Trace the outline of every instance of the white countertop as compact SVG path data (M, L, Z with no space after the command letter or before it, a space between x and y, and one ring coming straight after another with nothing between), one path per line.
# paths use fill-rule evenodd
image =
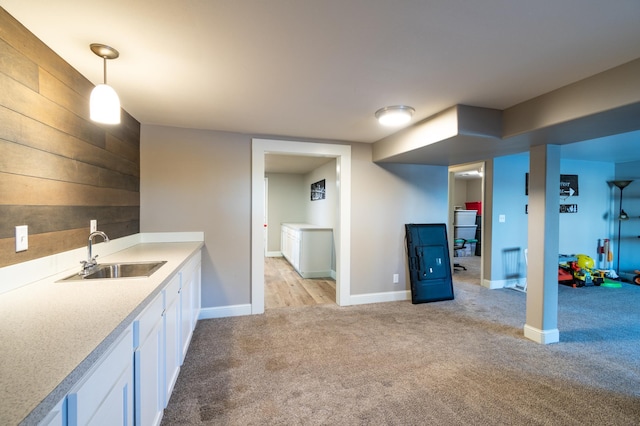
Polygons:
M0 295L0 424L14 425L22 421L29 415L28 422L39 420L52 409L119 335L160 291L174 273L203 246L203 242L173 242L169 243L142 243L99 259L99 263L146 261L168 261L149 278L55 282L78 271L77 267L21 287Z

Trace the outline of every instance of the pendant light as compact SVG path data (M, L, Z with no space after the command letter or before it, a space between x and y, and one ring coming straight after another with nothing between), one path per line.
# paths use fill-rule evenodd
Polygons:
M379 123L385 126L400 126L407 123L411 120L412 116L415 111L412 107L404 105L396 105L382 108L375 112L375 117L378 119Z
M115 49L109 46L102 44L94 43L89 46L93 53L103 58L104 76L104 84L98 84L93 90L90 97L90 118L94 121L105 124L119 124L121 117L120 101L118 96L114 89L107 84L107 59L115 59L119 57L119 52Z

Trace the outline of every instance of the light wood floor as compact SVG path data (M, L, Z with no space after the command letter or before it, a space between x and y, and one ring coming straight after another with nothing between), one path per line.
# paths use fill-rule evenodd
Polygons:
M300 306L322 304L335 303L335 294L336 288L335 281L330 278L306 279L302 278L293 268L284 257L265 257L265 309L277 308L291 306Z

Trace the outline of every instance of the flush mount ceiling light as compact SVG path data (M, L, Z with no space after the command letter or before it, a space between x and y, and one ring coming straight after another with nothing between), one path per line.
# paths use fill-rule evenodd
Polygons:
M379 123L385 126L399 126L408 123L411 119L412 116L415 111L412 107L404 105L396 105L382 108L375 112L375 117L378 119Z
M115 49L107 45L94 43L90 45L92 52L103 58L104 76L104 84L98 84L93 90L90 97L90 118L94 121L106 124L119 124L121 114L119 97L113 88L107 85L107 59L115 59L119 57L119 52Z

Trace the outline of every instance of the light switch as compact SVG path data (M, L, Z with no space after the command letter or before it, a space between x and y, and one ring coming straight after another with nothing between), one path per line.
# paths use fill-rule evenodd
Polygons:
M15 227L16 241L16 252L26 251L28 248L28 225L23 225Z
M97 231L97 220L93 219L95 220L90 220L90 233Z

